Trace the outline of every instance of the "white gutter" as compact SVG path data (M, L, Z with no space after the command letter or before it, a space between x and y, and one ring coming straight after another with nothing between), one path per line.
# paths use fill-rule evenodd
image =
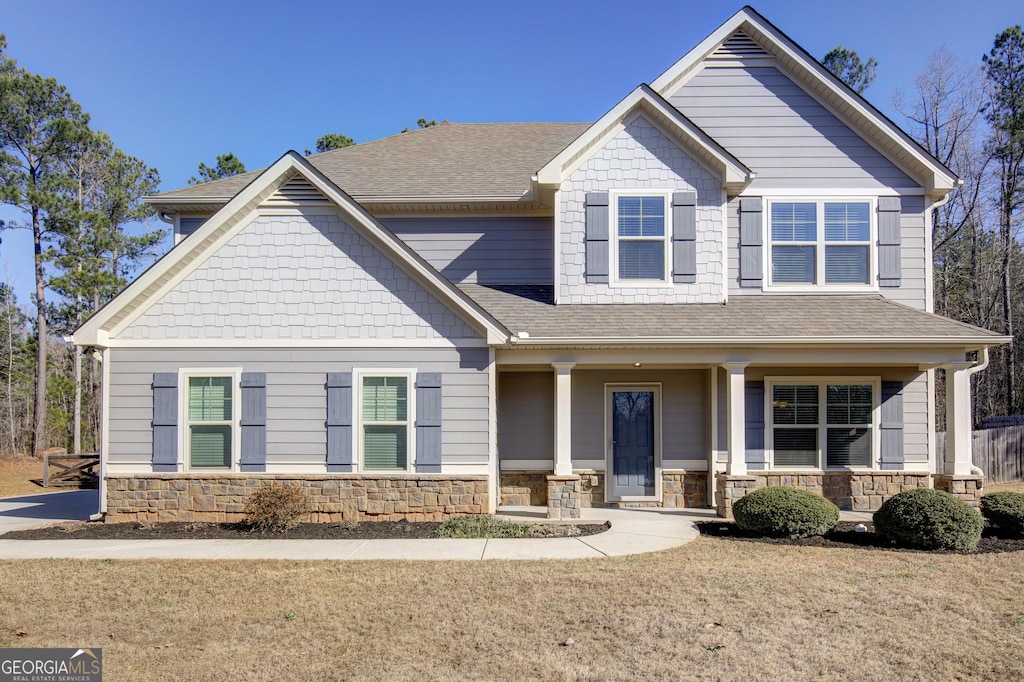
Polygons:
M522 332L512 338L512 343L519 346L534 345L648 345L668 344L677 345L702 345L706 344L723 345L825 345L829 346L871 344L886 346L917 346L926 345L959 346L985 348L1010 342L1011 338L1003 336L991 337L788 337L593 337L586 338L572 337L527 337Z

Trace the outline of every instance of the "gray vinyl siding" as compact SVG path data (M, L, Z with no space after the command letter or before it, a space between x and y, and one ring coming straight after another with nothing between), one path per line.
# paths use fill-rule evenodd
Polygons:
M458 283L499 284L553 284L553 220L547 217L441 218L432 219L394 218L385 217L380 220L451 281Z
M880 288L879 293L888 298L919 309L926 309L927 275L930 264L927 253L927 231L925 225L925 200L923 196L901 196L902 205L900 226L901 246L900 252L902 275L900 287ZM728 285L730 295L756 295L762 293L762 288L740 288L740 266L739 197L733 197L727 205L727 251ZM764 220L765 248L770 259L770 240L768 236L768 221ZM872 257L878 259L878 246L872 245ZM827 293L827 288L823 287L819 292Z
M707 66L667 98L672 104L758 175L746 192L755 193L758 188L908 188L916 186L913 181L782 72L772 66Z
M552 462L554 443L554 374L550 371L534 372L501 372L498 379L498 446L499 460L534 460Z
M684 468L683 460L707 460L708 411L706 370L581 370L572 372L572 453L574 464L578 460L605 460L605 382L632 383L661 382L662 388L662 468Z
M929 462L928 439L931 427L928 416L928 389L927 374L914 368L874 367L781 367L768 369L757 367L747 369L746 378L751 381L760 381L766 377L787 376L880 376L882 381L899 381L904 383L903 394L904 458L905 464L925 464Z
M442 464L480 464L488 462L489 417L487 348L458 349L442 348L365 349L230 349L149 348L110 350L110 421L109 450L111 462L139 463L149 461L152 453L152 384L154 372L177 372L180 368L217 367L241 367L244 371L267 372L267 464L326 462L326 376L328 372L349 372L356 368L414 368L420 372L442 372Z

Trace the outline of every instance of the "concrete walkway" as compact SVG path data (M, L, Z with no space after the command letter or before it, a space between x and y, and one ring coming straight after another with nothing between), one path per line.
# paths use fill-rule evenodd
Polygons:
M694 521L715 519L713 510L613 509L584 509L583 520L589 522L611 521L610 530L597 535L575 538L501 539L273 540L59 540L53 541L0 539L0 559L70 558L75 559L237 559L360 560L401 559L407 560L558 559L595 558L654 552L685 544L699 536ZM543 521L546 508L506 508L499 513L504 518ZM37 516L31 525L57 520Z

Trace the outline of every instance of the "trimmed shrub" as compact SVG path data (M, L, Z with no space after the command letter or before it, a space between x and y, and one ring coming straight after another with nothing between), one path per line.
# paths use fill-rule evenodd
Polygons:
M778 486L758 489L737 500L733 506L733 514L737 525L742 529L765 535L796 538L823 535L835 527L839 519L839 510L837 506L825 498L806 491L784 486Z
M992 528L1001 533L1019 536L1024 536L1024 493L1006 491L986 494L981 498L981 512Z
M442 538L518 538L528 536L534 528L532 524L519 523L489 515L468 515L452 517L441 523L437 531L437 537Z
M983 522L981 515L967 503L951 494L935 489L918 488L901 492L888 499L875 513L873 519L876 532L885 539L907 547L929 550L940 549L964 552L972 550L976 547L981 537Z
M258 489L248 497L243 510L249 525L260 531L269 532L281 532L298 526L302 518L309 510L309 495L298 486L273 484Z

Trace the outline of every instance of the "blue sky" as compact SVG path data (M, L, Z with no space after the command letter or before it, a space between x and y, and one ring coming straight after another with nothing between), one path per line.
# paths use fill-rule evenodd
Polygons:
M187 1L168 2L52 0L15 2L0 0L0 33L7 34L9 53L29 70L59 79L91 115L94 127L108 132L119 146L160 170L163 191L184 186L201 160L211 164L217 154L232 151L252 170L269 164L289 149L314 148L316 138L327 132L341 132L362 142L396 133L422 117L460 122L525 121L589 121L598 118L640 82L650 82L744 4L740 2L674 0L589 1L547 0L431 2ZM914 74L922 69L930 53L942 44L963 60L978 62L1002 28L1024 21L1020 0L862 0L858 2L763 0L752 6L818 59L838 43L879 60L879 80L865 94L880 110L902 124L891 103L893 89L912 91ZM30 240L23 231L7 231L0 247L0 268L6 267L23 303L27 302L31 284Z

